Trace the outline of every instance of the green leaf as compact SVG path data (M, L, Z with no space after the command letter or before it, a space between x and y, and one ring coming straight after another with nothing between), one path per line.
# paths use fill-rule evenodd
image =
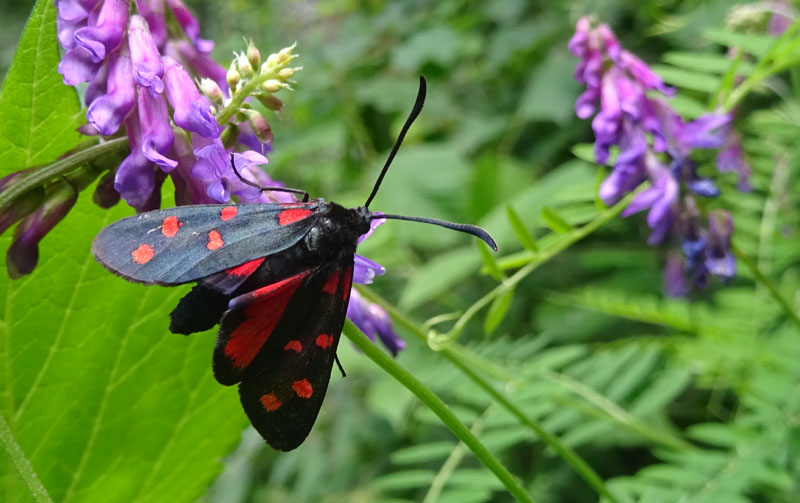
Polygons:
M487 335L489 335L493 333L505 317L511 305L514 294L514 289L510 289L497 296L490 306L484 324L484 330Z
M13 282L5 278L0 286L0 412L6 419L15 440L54 501L185 501L199 498L221 469L220 459L234 448L246 423L235 389L220 386L213 378L210 363L215 337L209 332L185 337L168 332L169 312L187 288L171 289L130 284L109 273L95 262L89 251L92 238L104 225L131 212L121 206L102 214L88 198L82 198L63 222L42 241L40 264L31 276ZM0 493L4 502L30 501L32 497L6 455L0 455ZM0 238L0 249L7 250L10 238ZM4 254L0 269L5 271Z
M527 87L519 105L519 113L524 119L533 120L546 120L563 125L574 118L574 108L573 104L576 96L580 93L580 86L572 75L576 62L575 58L564 48L558 48L551 51L545 60L537 66L528 83Z
M25 27L8 73L3 83L0 99L0 149L3 153L3 166L0 170L0 176L30 166L44 164L55 159L78 144L80 137L75 128L81 123L81 107L75 90L63 84L61 76L57 72L59 52L55 26L56 8L50 0L38 0Z
M653 65L652 69L667 83L681 88L709 93L714 92L718 86L718 80L715 76L697 71L691 71L665 65Z
M701 71L705 73L713 73L721 75L727 73L730 69L734 61L729 57L723 54L707 53L685 52L671 52L664 55L663 61L672 65L688 70L692 70ZM753 65L742 61L736 68L738 74L743 75L748 75L753 69Z
M733 47L742 49L756 57L760 58L764 56L775 42L776 38L766 35L745 34L732 32L722 29L717 28L707 30L702 34L710 41L715 42L728 47Z
M511 205L507 205L506 208L509 222L511 225L513 230L520 242L525 248L534 253L539 251L539 249L532 234L528 231L521 219Z
M543 206L541 209L541 215L543 220L548 227L555 232L563 234L571 232L573 228L566 220L553 210L547 206Z

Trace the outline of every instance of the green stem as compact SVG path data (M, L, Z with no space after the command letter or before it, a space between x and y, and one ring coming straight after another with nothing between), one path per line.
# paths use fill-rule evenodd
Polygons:
M482 464L491 470L517 501L534 503L533 499L507 469L450 410L447 405L422 383L397 363L362 334L354 324L347 319L343 332L361 351L413 393L442 420L445 425L472 451Z
M250 79L243 87L233 94L231 100L219 114L217 118L219 125L224 126L241 108L247 98L265 82L270 79L275 79L278 75L279 71L285 67L285 65L279 65L272 69L263 73L257 75ZM258 69L253 70L258 71Z
M543 428L525 415L523 411L515 405L498 391L492 385L473 369L480 368L506 382L510 382L510 378L500 369L495 369L494 365L471 353L464 348L454 343L438 352L452 363L469 378L492 397L522 423L528 427L565 460L599 495L604 495L612 502L617 501L609 493L600 477L580 456ZM423 342L427 342L427 335L416 323L368 289L358 289L370 301L377 302L386 308L394 321L405 328Z
M460 333L473 316L483 308L491 303L495 298L512 289L523 279L543 264L564 250L593 232L610 220L618 216L634 197L635 193L631 193L611 207L603 211L589 223L564 235L564 238L553 245L531 256L531 261L468 308L455 324L448 334L441 335L435 339L436 349L451 343Z
M34 170L18 182L12 184L0 194L0 212L10 205L15 199L31 189L41 185L47 181L70 172L77 167L90 161L111 153L128 148L128 140L126 136L95 145L69 155L50 164Z
M744 263L750 270L756 280L766 287L775 301L784 311L799 328L800 326L800 318L789 302L783 296L774 283L765 275L761 271L753 259L735 245L732 244L731 247L736 257Z
M2 414L0 412L0 445L2 445L20 475L25 483L30 493L38 503L52 503L52 500L36 474L30 462L25 455L23 451L16 441L9 425Z

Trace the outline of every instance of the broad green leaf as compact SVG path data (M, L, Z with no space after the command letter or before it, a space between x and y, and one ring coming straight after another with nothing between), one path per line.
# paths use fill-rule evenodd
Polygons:
M574 102L576 97L580 92L580 86L573 76L573 71L577 63L575 58L564 48L550 50L549 55L535 70L530 78L526 89L519 103L521 117L531 120L544 120L563 125L574 118Z
M15 281L3 278L0 288L0 411L9 424L14 437L53 501L184 501L197 499L221 470L220 459L234 448L246 423L235 389L215 383L210 364L215 336L212 332L185 337L168 332L169 312L187 288L149 287L128 283L97 265L89 251L92 238L107 223L130 213L130 209L121 207L102 213L84 196L64 221L42 241L40 264L31 276ZM8 503L32 500L4 451L0 458L0 499ZM10 238L0 238L0 249L7 250ZM0 260L0 269L5 274L4 260Z
M8 73L3 83L0 98L0 150L3 154L3 165L0 169L0 176L27 166L43 164L53 160L76 145L81 137L76 130L81 121L81 107L74 89L63 84L61 76L57 72L59 53L55 24L56 8L51 0L38 0L25 27Z
M490 306L484 324L484 330L487 335L491 335L496 329L505 317L511 305L514 294L514 289L510 289L497 296Z
M541 211L542 219L549 228L555 232L563 234L570 232L573 230L572 226L559 214L548 206L542 206Z
M521 244L527 249L532 252L538 252L538 247L533 236L527 229L518 214L514 210L512 206L508 205L506 207L509 222Z

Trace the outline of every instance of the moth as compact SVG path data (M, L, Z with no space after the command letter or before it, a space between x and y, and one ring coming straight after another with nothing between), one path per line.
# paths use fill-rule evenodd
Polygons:
M92 252L97 261L113 273L138 284L172 286L193 282L197 283L171 313L170 331L184 335L207 330L220 324L212 361L214 377L221 385L237 385L243 409L254 427L272 448L287 451L298 447L308 435L318 414L327 389L347 309L353 279L354 261L358 238L370 230L370 222L376 219L410 220L442 226L477 236L496 251L494 239L480 227L426 218L372 212L368 208L406 134L424 104L427 82L421 77L417 99L364 206L350 209L322 199L308 200L308 193L295 189L255 186L266 191L287 191L305 194L302 200L294 203L195 205L156 210L125 218L104 228L93 240ZM243 182L254 185L242 177L234 164L233 169Z

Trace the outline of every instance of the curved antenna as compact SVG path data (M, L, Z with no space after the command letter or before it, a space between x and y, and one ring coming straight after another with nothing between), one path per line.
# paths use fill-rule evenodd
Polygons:
M302 202L306 202L309 200L309 196L308 192L298 189L282 187L264 187L254 182L245 179L240 173L235 164L234 153L230 153L230 158L231 166L235 174L239 179L239 180L247 185L258 189L263 192L268 191L284 192L302 194L303 196Z
M402 220L426 223L436 225L450 229L470 234L477 237L482 240L495 251L498 249L495 241L489 233L482 228L473 225L456 223L431 218L421 217L415 217L400 215L376 213L371 213L367 216L369 220L378 219L391 219Z
M415 103L399 134L397 139L369 196L364 206L367 209L375 196L388 169L399 149L410 127L419 114L423 107L426 95L426 79L420 74L419 88Z

